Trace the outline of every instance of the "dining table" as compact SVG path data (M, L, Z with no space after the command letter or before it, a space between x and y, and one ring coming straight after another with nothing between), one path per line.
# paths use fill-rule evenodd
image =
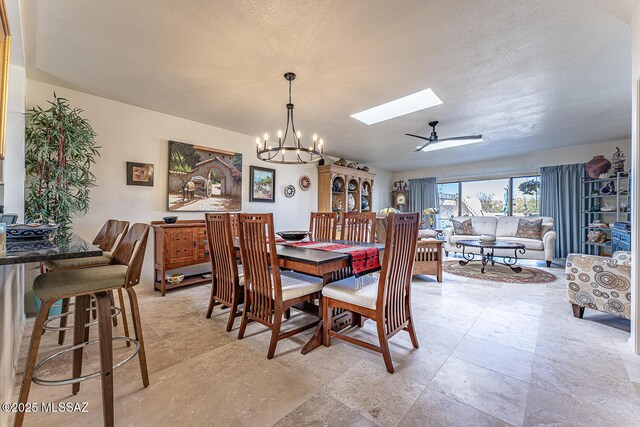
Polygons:
M353 276L351 265L351 258L350 254L326 251L310 248L292 246L285 244L290 242L283 241L276 244L279 266L282 270L289 270L323 278L323 286L332 282ZM321 311L316 304L304 303L294 306L298 310L316 315L320 320L312 337L300 351L303 355L323 345L323 321ZM332 316L332 329L337 331L353 325L360 325L361 316L347 311L343 311ZM321 240L325 242L363 247L377 247L381 260L384 252L384 244L378 243L367 243L344 240ZM234 247L239 251L239 239L234 237Z

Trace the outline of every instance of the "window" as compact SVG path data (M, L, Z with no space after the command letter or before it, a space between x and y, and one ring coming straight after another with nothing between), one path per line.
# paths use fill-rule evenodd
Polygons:
M540 176L530 176L528 177L521 177L512 179L513 196L512 201L512 215L517 216L526 216L539 215L540 211L539 206L540 180Z
M442 183L438 184L439 198L439 204L438 227L443 228L450 226L450 218L457 216L532 216L539 215L540 177L536 176L524 176L498 179Z
M470 181L462 183L462 205L461 207L463 216L501 216L509 214L509 179L496 179L494 180Z
M438 184L439 200L438 227L443 228L450 226L450 217L459 215L459 191L460 183L456 182L454 183L450 183Z

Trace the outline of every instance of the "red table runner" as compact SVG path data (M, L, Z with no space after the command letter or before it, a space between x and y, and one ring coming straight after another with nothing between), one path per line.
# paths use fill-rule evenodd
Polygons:
M379 252L378 248L374 247L351 245L339 243L314 241L304 241L306 242L286 243L286 246L301 247L331 252L344 253L349 255L351 259L351 265L354 275L358 277L381 270L381 266L379 258Z

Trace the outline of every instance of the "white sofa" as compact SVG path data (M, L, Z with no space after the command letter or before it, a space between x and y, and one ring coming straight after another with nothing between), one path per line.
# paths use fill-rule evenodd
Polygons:
M521 238L515 237L519 221L522 217L506 216L502 217L484 216L473 216L471 217L458 217L453 219L460 222L471 218L474 235L455 235L452 226L443 230L445 242L443 246L446 254L450 252L462 252L462 249L456 246L456 242L461 240L476 239L482 234L492 234L496 236L497 240L524 244L526 251L524 255L517 254L520 259L545 260L549 267L554 257L554 245L557 235L553 228L553 218L547 217L524 217L525 219L532 220L542 218L542 231L540 239ZM495 256L513 256L515 251L509 250L495 250ZM469 253L479 254L480 249L468 247L464 250Z

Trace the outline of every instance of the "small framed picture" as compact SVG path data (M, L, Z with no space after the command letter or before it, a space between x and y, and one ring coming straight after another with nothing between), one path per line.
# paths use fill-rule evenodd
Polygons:
M255 166L250 166L250 202L268 202L275 203L275 169L264 168Z
M131 162L126 162L127 172L127 185L144 186L154 186L154 165L152 164L141 163Z

